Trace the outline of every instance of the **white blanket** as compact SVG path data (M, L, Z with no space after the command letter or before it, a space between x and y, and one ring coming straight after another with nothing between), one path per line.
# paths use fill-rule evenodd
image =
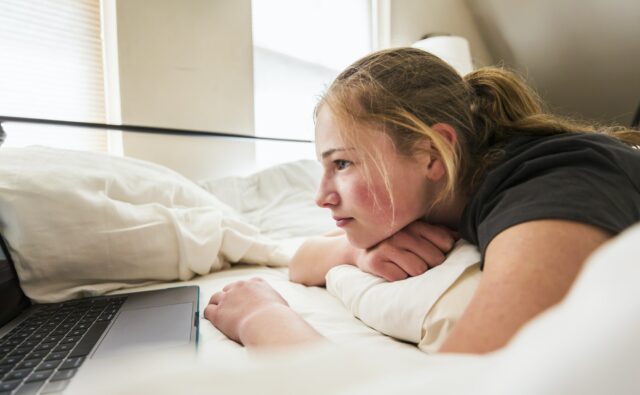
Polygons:
M53 302L83 295L96 295L112 290L157 281L187 280L197 274L204 274L221 269L232 262L278 265L286 265L288 258L276 245L260 236L256 228L240 220L240 215L197 185L170 169L144 161L98 154L38 147L17 149L3 148L0 152L0 217L2 233L9 245L23 289L29 298L39 302Z

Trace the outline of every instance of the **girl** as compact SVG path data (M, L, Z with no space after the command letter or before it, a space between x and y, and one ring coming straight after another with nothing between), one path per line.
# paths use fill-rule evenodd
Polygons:
M290 279L309 285L323 285L326 272L337 264L351 264L391 281L417 275L442 262L458 235L478 245L482 256L483 275L476 293L440 351L449 352L485 353L502 347L527 321L564 298L586 258L602 243L640 219L640 152L632 147L640 144L640 133L619 128L599 130L545 114L537 95L512 73L498 68L484 68L462 77L440 59L419 49L403 48L376 52L354 63L338 76L316 108L316 153L324 168L316 204L330 209L340 231L304 242L290 264ZM318 340L322 337L288 306L286 301L262 280L232 283L212 296L204 315L228 337L248 346L293 344Z

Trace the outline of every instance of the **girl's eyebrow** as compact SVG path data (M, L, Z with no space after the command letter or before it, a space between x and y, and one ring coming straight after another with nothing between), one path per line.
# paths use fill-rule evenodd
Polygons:
M339 152L353 150L353 148L333 148L323 152L321 155L322 159L324 159L329 156L335 153L335 152Z

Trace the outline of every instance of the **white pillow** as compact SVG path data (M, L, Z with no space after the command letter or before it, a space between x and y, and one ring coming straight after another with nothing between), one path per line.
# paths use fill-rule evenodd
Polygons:
M441 347L447 338L451 330L458 321L468 305L476 290L479 284L481 276L480 264L479 262L466 268L455 281L440 297L426 314L422 324L422 332L421 339L418 346L421 350L427 353L436 353Z
M275 166L245 177L228 177L220 179L199 181L201 186L238 212L251 224L257 227L263 234L276 239L320 235L336 228L328 210L316 207L315 200L322 169L318 162L310 160L301 160Z
M332 268L327 274L326 279L327 290L342 301L352 313L370 327L395 338L414 343L421 343L420 348L426 352L435 352L446 338L448 333L465 309L479 281L480 275L479 265L480 255L476 247L461 239L456 245L443 264L429 270L421 275L394 282L389 282L381 278L362 271L354 265L343 265Z
M152 281L186 280L197 274L203 274L220 269L232 262L242 260L249 263L286 264L275 245L259 239L257 229L238 220L238 214L196 184L170 169L140 160L83 152L37 147L17 149L3 148L0 152L0 217L2 232L9 245L23 289L29 298L42 302L50 302L78 296L100 294L115 289L143 284Z

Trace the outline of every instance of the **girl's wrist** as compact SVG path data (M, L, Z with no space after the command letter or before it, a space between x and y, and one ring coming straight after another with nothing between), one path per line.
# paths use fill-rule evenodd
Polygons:
M262 307L256 310L246 317L239 328L238 335L241 343L247 347L278 347L311 342L324 339L287 305L283 304L273 303Z
M260 341L259 335L264 329L270 327L270 323L276 316L281 315L283 309L290 310L288 306L276 303L272 303L258 308L245 316L238 328L238 337L243 345L257 345Z

